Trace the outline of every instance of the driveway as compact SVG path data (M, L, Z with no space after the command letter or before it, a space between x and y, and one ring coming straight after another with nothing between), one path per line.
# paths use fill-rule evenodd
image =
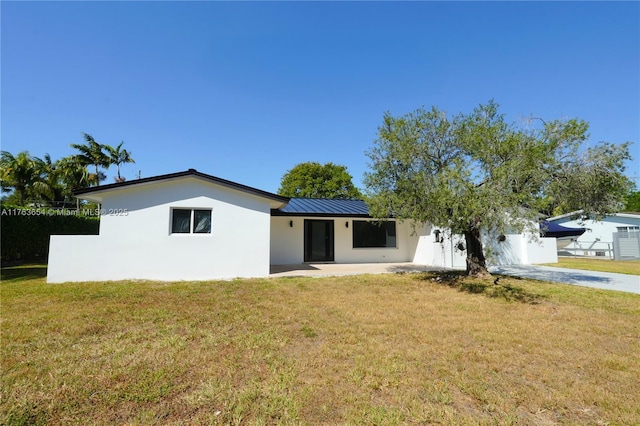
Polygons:
M533 265L508 265L510 266L490 267L490 272L494 273L575 285L640 294L640 276L559 268ZM375 263L341 264L327 263L288 265L272 265L270 275L271 277L304 276L330 276L408 272L441 271L446 269L414 264L410 262L403 263Z
M546 281L611 290L621 291L640 294L640 275L621 274L571 269L544 266L530 265L508 265L508 266L489 267L490 272L494 273Z

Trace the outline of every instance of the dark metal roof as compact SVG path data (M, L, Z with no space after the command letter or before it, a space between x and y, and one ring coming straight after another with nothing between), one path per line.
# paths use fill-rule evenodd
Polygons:
M271 211L273 216L316 216L361 217L370 217L368 207L363 200L339 199L325 199L303 198L291 198L287 205L279 209Z
M223 186L262 197L274 200L283 203L287 203L290 198L278 195L230 181L200 172L194 169L189 169L186 171L156 176L117 183L91 187L73 191L74 195L80 195L98 193L112 190L120 188L146 184L155 182L175 179L185 177L195 177Z

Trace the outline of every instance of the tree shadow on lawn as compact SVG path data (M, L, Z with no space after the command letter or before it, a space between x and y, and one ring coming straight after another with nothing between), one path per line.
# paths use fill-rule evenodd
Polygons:
M30 280L34 279L45 278L47 274L47 266L38 264L30 264L26 265L21 265L3 266L0 270L0 281L23 280Z
M502 299L509 301L531 304L536 304L541 302L545 297L541 295L529 292L519 287L512 286L508 281L504 284L500 282L510 278L510 277L495 274L490 277L484 278L478 278L470 277L463 271L444 271L440 272L430 272L418 274L418 279L457 289L462 292L473 294L482 294L488 297Z

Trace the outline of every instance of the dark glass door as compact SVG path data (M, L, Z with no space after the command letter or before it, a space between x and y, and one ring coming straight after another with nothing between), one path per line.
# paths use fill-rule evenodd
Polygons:
M334 261L334 224L333 220L305 220L305 241L304 245L305 249L304 258L304 262L325 261Z

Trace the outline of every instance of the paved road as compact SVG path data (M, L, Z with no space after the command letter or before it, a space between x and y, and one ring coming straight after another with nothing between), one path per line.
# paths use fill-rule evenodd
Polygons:
M610 273L590 271L532 265L509 265L489 268L490 272L508 275L520 276L526 278L590 287L602 289L622 291L640 294L640 275L634 275Z

